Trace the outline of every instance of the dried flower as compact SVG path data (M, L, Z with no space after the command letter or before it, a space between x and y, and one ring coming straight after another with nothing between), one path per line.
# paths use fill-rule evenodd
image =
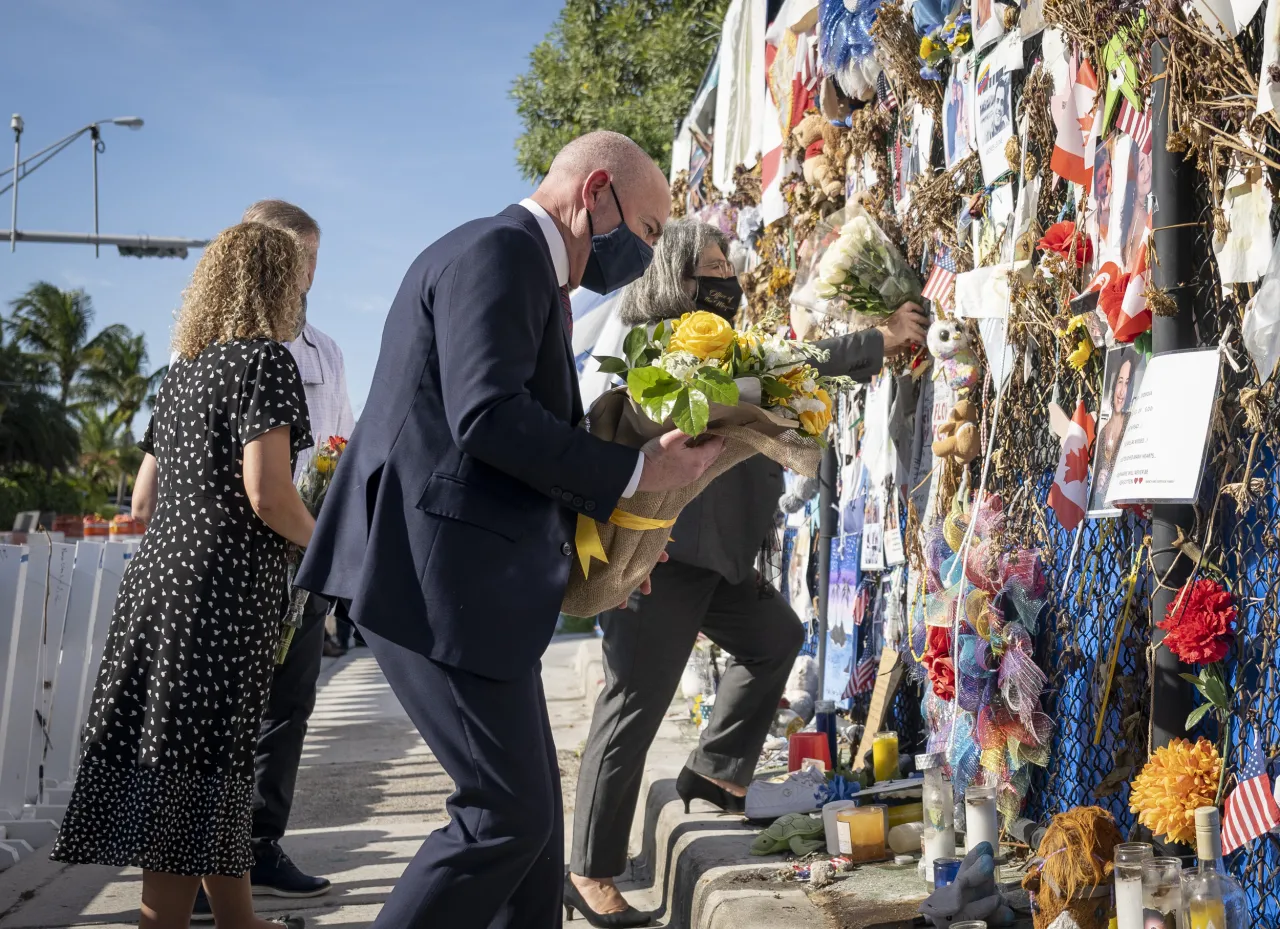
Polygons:
M1222 760L1211 742L1201 737L1195 744L1180 738L1157 750L1132 784L1130 799L1130 811L1138 814L1138 820L1155 834L1176 842L1189 843L1195 836L1194 812L1199 806L1216 806L1216 794L1221 773Z
M1232 594L1216 581L1202 577L1192 585L1185 585L1166 611L1165 618L1156 625L1167 633L1163 642L1180 660L1189 664L1208 664L1220 661L1227 655L1234 633L1234 626L1238 613Z

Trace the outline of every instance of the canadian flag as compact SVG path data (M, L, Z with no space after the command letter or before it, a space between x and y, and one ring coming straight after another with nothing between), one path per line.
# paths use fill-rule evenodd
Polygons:
M1152 315L1147 305L1146 292L1150 274L1148 259L1149 229L1145 234L1138 250L1132 273L1123 274L1110 281L1101 291L1099 298L1099 306L1105 314L1117 342L1130 343L1152 327Z
M1047 501L1063 527L1069 531L1074 530L1084 517L1087 510L1090 454L1095 437L1094 416L1086 410L1081 398L1063 436L1061 454L1053 484Z
M1051 99L1051 113L1058 131L1050 164L1051 169L1062 178L1083 185L1087 191L1091 186L1093 169L1094 130L1096 119L1096 102L1099 86L1097 77L1088 59L1073 56L1067 65L1067 79L1064 86L1057 88Z

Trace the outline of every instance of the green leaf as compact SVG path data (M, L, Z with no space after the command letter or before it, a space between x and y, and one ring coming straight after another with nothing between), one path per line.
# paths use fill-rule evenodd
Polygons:
M1185 723L1185 728L1189 731L1193 729L1213 707L1212 704L1206 703L1198 707L1189 714Z
M668 321L664 320L659 323L654 332L653 340L660 345L664 351L668 346L674 331L673 325Z
M709 418L709 408L706 396L699 389L692 387L681 388L671 414L676 427L686 434L692 437L700 435L706 429Z
M649 344L649 338L645 327L641 326L632 329L625 338L623 347L626 358L634 365L644 353Z
M1181 673L1178 677L1196 686L1199 690L1201 683L1201 677L1198 675L1194 675L1187 673Z
M651 397L666 393L679 387L679 382L665 371L660 368L648 366L630 368L626 374L628 391L632 398L638 402L644 399L647 395Z
M716 368L707 367L695 372L695 385L706 397L709 402L721 404L727 406L736 406L739 401L739 392L737 384L724 372Z
M628 370L628 365L623 359L613 356L594 356L599 364L599 370L601 373L614 374L625 374Z
M764 393L772 397L780 399L788 399L793 395L793 391L779 380L776 377L766 376L761 379L762 389Z
M1230 709L1229 693L1223 680L1217 675L1205 670L1202 674L1202 681L1199 689L1214 706L1224 709Z

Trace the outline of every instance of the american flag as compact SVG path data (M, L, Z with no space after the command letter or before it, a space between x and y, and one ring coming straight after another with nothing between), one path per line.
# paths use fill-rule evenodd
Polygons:
M851 672L849 681L843 698L851 698L868 691L873 685L876 673L876 664L872 656L868 655L857 664Z
M1226 799L1222 835L1223 854L1228 854L1280 824L1280 808L1272 794L1270 779L1266 771L1266 761L1259 745L1257 732L1254 728L1249 733L1245 746L1244 764L1238 774L1238 785Z
M944 307L949 306L951 302L954 282L957 274L957 266L950 249L939 244L932 270L923 290L923 297Z
M879 107L891 113L898 108L898 100L885 73L881 71L877 78L877 93L879 100Z
M1117 116L1116 126L1128 135L1144 154L1151 154L1151 121L1149 109L1145 111L1140 111L1131 104L1127 98L1122 98Z

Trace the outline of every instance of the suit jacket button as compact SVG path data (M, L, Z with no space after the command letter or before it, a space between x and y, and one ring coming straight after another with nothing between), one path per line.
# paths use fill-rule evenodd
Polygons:
M574 496L572 502L573 506L577 508L583 507L584 503L584 499L580 496Z
M564 491L561 495L561 499L566 503L570 503L575 499L572 493L568 491Z
M583 505L583 507L588 513L593 512L596 508L596 503L591 500L587 500Z
M561 544L561 553L566 556L572 555L572 548L570 543L566 542Z
M562 489L556 485L551 488L551 495L558 497L562 494Z

